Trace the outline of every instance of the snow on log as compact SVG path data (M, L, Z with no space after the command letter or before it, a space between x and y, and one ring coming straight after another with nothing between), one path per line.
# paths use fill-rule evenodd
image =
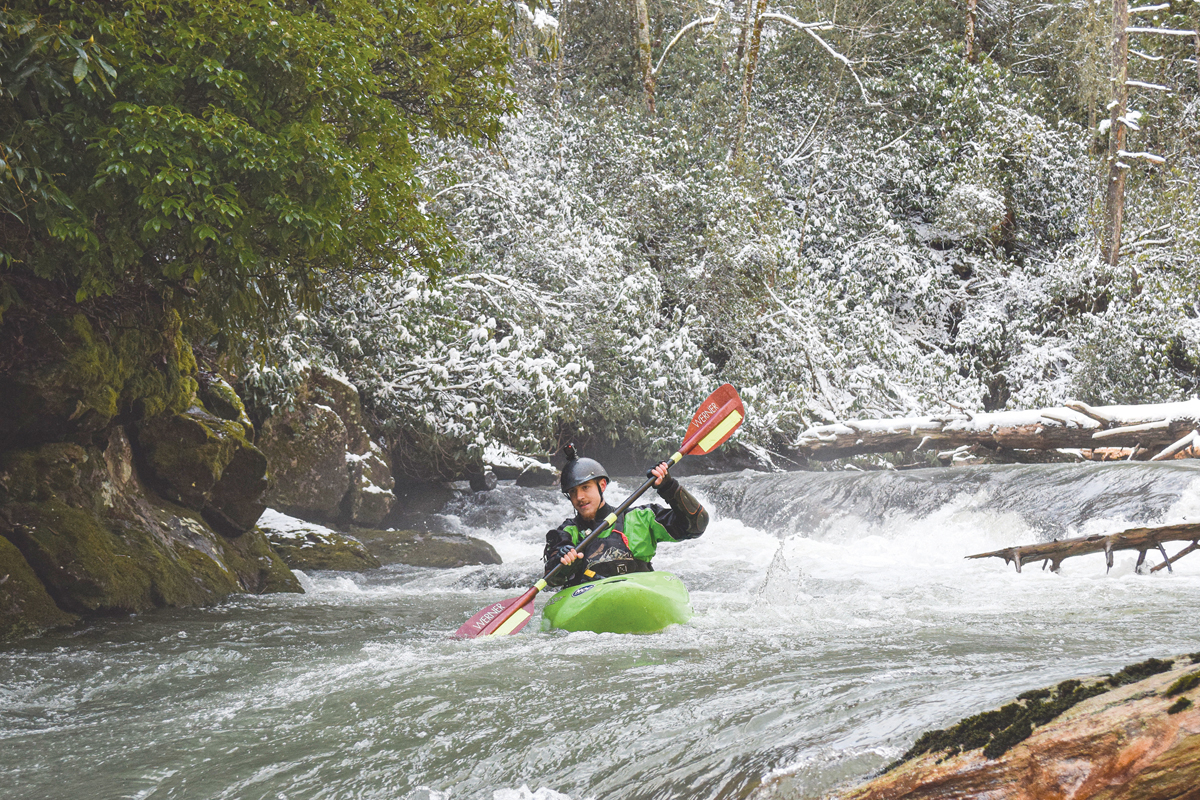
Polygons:
M1041 561L1044 569L1048 562L1052 571L1057 572L1063 560L1076 556L1105 552L1108 569L1113 565L1113 552L1124 550L1140 551L1137 566L1141 567L1147 552L1153 549L1162 553L1164 560L1149 571L1155 572L1165 567L1170 571L1173 562L1200 548L1200 522L1148 528L1136 528L1109 535L1095 535L1013 547L990 552L965 556L969 559L997 557L1015 565L1017 572L1021 572L1024 565ZM1172 557L1167 557L1164 542L1189 541L1189 545Z
M994 450L1062 450L1091 451L1095 449L1130 448L1134 458L1185 456L1194 454L1200 438L1192 435L1200 426L1200 399L1177 403L1092 407L1079 402L1047 409L970 414L960 411L938 416L846 421L810 427L798 435L790 449L793 456L826 460L871 453L902 452L931 449L942 451L978 446Z

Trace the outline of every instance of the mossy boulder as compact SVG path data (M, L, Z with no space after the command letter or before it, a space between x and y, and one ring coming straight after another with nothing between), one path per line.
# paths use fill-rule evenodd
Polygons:
M343 502L343 519L351 524L372 527L380 525L395 505L394 482L386 453L368 439L369 450L361 455L353 453L346 455L351 477L349 487Z
M363 544L355 539L330 530L317 527L306 531L279 532L266 529L265 533L271 545L289 567L297 570L361 571L381 567L380 561L365 548Z
M19 550L5 538L0 537L0 643L34 635L53 628L72 624L79 618L59 609Z
M268 461L271 485L265 498L268 505L295 516L325 520L336 520L350 483L350 473L346 458L348 442L346 428L338 415L329 407L317 404L299 403L294 409L268 418L259 431L258 444Z
M75 305L52 306L35 314L28 306L18 307L5 316L0 335L0 358L7 366L0 374L0 397L4 397L5 413L0 416L0 449L26 446L101 432L119 415L135 418L185 410L196 390L196 364L191 348L181 334L181 321L176 311L139 308L112 309L106 317L86 315Z
M197 395L207 410L221 419L237 422L242 426L246 437L253 440L254 428L243 402L232 386L218 375L207 372L199 372L198 377L199 385Z
M323 370L315 369L310 373L306 388L308 402L325 405L336 413L347 429L348 451L357 454L365 454L371 449L372 441L366 427L360 396L356 388L346 379Z
M354 527L350 533L384 564L403 564L413 566L443 568L502 563L501 558L490 544L480 539L458 534L421 532L409 530L379 530Z
M369 526L379 526L396 504L391 462L387 453L369 434L357 389L343 378L314 368L299 390L292 406L267 418L261 426L258 442L268 458L273 487L267 497L269 505L305 519Z
M273 548L263 532L255 528L234 539L220 538L219 543L223 558L238 577L243 590L251 594L283 593L303 593L303 588L287 564Z
M161 606L208 605L232 593L272 588L288 590L289 584L264 541L233 545L213 531L196 511L160 498L143 484L134 465L132 449L123 427L114 426L102 446L54 444L0 454L0 535L15 545L59 609L90 615L138 612Z
M253 527L266 505L260 500L267 488L267 461L265 455L251 444L241 423L216 416L197 403L183 413L157 416L142 421L135 427L137 450L151 484L166 498L187 508L198 511L220 532L228 536L237 536Z

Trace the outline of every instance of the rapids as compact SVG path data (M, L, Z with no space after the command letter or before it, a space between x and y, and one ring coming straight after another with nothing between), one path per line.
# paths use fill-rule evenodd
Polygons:
M449 635L477 609L526 588L539 568L542 536L569 508L556 492L503 486L489 493L461 495L435 523L490 540L506 563L445 571L395 567L361 575L304 575L307 594L242 597L212 608L166 611L109 621L0 648L0 781L6 800L57 798L417 798L560 799L607 798L815 798L865 777L903 752L918 734L1068 677L1113 671L1130 662L1200 650L1194 607L1200 595L1200 554L1179 561L1174 574L1135 575L1135 554L1119 553L1108 575L1101 555L1069 559L1058 576L1029 565L1021 576L998 559L963 561L965 555L1030 541L1196 519L1200 516L1200 466L1181 464L1051 465L836 474L730 475L683 479L714 512L708 532L699 540L662 546L654 566L677 573L690 588L697 615L691 623L651 636L539 633L535 624L504 640L458 641ZM609 490L615 499L631 488L628 481Z

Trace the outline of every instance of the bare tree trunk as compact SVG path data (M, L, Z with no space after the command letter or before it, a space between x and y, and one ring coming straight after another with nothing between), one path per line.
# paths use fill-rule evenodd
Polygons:
M760 50L762 29L764 22L763 15L766 10L767 4L766 0L756 0L753 25L747 56L743 84L737 135L734 151L735 155L741 152L747 124L752 86Z
M1089 153L1098 154L1098 142L1097 127L1098 123L1097 108L1098 88L1096 84L1094 71L1091 67L1096 24L1098 20L1096 0L1087 0L1087 18L1082 38L1085 43L1083 52L1085 68L1083 81L1088 115L1089 145Z
M965 54L967 63L977 63L978 59L978 54L975 48L975 31L977 15L977 0L967 0L966 32L965 37Z
M1113 25L1111 83L1111 106L1108 153L1108 181L1106 193L1105 228L1102 256L1108 264L1115 266L1119 260L1125 181L1129 167L1120 158L1120 152L1125 150L1126 132L1128 57L1128 35L1129 13L1127 0L1113 0Z
M1194 37L1195 59L1197 71L1197 77L1199 83L1200 81L1200 30L1198 30Z
M736 68L741 70L742 60L745 54L746 46L750 30L753 23L753 16L755 4L755 0L745 0L744 18L740 34L738 47L736 53Z
M652 67L651 47L648 12L646 0L634 0L636 12L637 36L637 43L645 100L648 111L652 114L656 114L654 95L655 85Z

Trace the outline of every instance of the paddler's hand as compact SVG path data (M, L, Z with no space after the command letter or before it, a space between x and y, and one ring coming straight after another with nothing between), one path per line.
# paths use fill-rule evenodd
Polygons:
M560 562L564 565L569 565L578 559L582 559L583 555L569 545L564 545L559 548Z
M656 478L654 486L661 486L663 480L667 477L669 468L670 465L665 461L660 463L652 469L650 471L648 477L654 477Z

